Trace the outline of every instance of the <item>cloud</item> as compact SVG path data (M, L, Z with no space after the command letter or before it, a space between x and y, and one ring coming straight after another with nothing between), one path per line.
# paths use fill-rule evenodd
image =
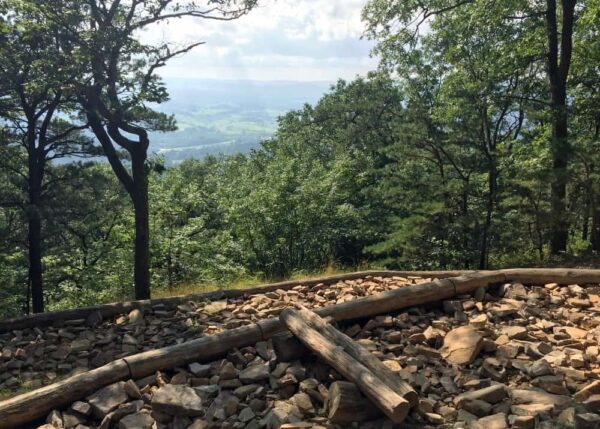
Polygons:
M320 80L333 81L340 77L350 79L375 68L378 61L368 55L374 43L360 39L364 27L359 15L367 0L263 0L258 7L248 15L236 21L227 22L193 19L180 19L161 24L143 34L142 39L150 42L167 41L183 45L190 42L201 41L207 42L184 56L173 60L160 71L164 77L244 79L263 80Z

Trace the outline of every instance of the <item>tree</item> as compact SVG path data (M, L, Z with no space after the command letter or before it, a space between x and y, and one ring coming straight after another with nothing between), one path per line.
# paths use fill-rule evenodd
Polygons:
M69 29L69 33L63 40L63 48L71 55L72 61L84 63L85 71L79 78L79 103L115 174L131 198L135 216L135 250L134 275L135 297L140 300L150 298L150 258L147 155L149 144L149 131L171 131L175 129L174 118L149 107L149 103L162 103L168 99L166 88L156 72L172 58L190 51L203 42L179 46L167 42L156 45L144 43L138 38L140 32L165 21L186 17L230 21L247 14L256 4L256 0L212 0L202 3L167 0L89 0L84 2L72 0L63 2L57 7L53 1L52 18Z
M43 219L45 194L55 181L46 179L47 164L55 159L68 156L83 156L92 152L90 142L79 133L87 125L70 120L68 116L74 109L74 95L68 88L74 82L77 70L60 49L56 37L59 30L55 24L45 19L39 11L20 2L5 1L0 12L5 18L0 21L0 56L3 60L0 69L0 90L3 95L3 115L5 129L10 131L1 144L13 147L12 156L17 157L27 168L15 167L14 160L7 160L3 166L11 170L20 180L19 185L27 199L18 204L26 214L28 225L27 243L29 263L28 285L31 295L33 313L44 311L42 248Z

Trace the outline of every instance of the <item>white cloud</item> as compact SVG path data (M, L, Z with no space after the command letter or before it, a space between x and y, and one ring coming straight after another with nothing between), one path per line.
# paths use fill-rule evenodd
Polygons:
M227 22L193 19L172 20L144 33L142 37L147 41L166 41L181 44L197 41L207 42L181 58L173 59L160 73L166 77L243 79L268 80L322 80L333 81L339 78L351 79L357 74L363 74L376 67L377 60L369 57L372 42L360 39L364 27L360 18L361 10L367 0L263 0L260 5L247 16L235 21Z

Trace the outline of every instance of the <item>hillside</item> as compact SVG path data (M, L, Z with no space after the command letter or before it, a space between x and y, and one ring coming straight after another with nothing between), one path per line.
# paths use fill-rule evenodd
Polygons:
M178 125L178 131L166 133L154 133L151 137L150 151L164 157L168 164L176 164L188 158L201 158L207 155L246 153L257 147L261 140L271 137L277 126L277 118L291 110L300 109L305 103L315 104L331 85L325 82L250 81L244 80L233 81L177 79L170 78L165 80L171 99L158 107L160 111L175 115Z

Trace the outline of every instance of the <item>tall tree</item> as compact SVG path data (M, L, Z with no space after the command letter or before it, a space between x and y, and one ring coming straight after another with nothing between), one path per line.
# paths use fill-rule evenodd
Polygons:
M92 130L117 177L130 196L135 214L134 281L136 299L150 299L150 270L148 183L148 165L149 131L170 131L175 129L175 118L150 108L148 103L162 103L169 98L163 82L156 72L174 57L188 52L204 42L198 42L180 46L167 42L155 44L145 43L139 39L139 33L165 21L186 17L227 21L234 20L248 13L256 4L258 0L212 0L200 2L165 0L72 0L63 2L52 10L54 19L72 29L70 36L64 39L64 48L69 51L74 61L82 61L87 70L80 80L79 101Z
M0 20L0 56L3 60L0 66L0 85L3 96L3 109L4 127L10 130L9 137L2 140L5 146L16 146L17 150L13 150L12 155L20 158L26 169L14 168L14 160L6 160L3 165L21 179L20 186L26 196L21 206L27 216L28 230L27 242L29 262L28 286L30 290L33 312L42 312L44 308L42 259L43 209L45 193L54 181L45 179L47 166L51 160L67 156L78 156L90 153L89 141L78 134L86 125L69 120L68 113L73 112L75 98L69 87L75 80L77 71L61 49L57 39L59 28L43 16L38 10L20 2L5 1L0 12L5 19Z
M377 49L383 56L383 64L395 64L405 53L409 53L423 37L428 37L428 31L423 31L423 24L434 26L448 15L458 16L465 27L473 21L477 21L489 30L489 47L493 49L511 43L512 50L504 53L521 63L528 62L532 65L542 63L546 70L546 93L535 101L549 104L552 128L552 135L550 145L552 158L551 201L551 218L550 249L553 254L566 250L569 224L565 209L568 178L568 161L571 151L568 136L568 114L567 91L577 16L577 0L551 0L531 2L523 0L500 2L482 2L474 0L429 0L422 2L407 2L396 0L371 0L365 8L363 16L367 23L367 34L380 42ZM499 29L505 27L509 22L521 36L517 40ZM470 35L465 35L455 47L459 49L460 44L469 43ZM487 63L488 68L495 68L496 64ZM529 94L530 100L541 94Z

